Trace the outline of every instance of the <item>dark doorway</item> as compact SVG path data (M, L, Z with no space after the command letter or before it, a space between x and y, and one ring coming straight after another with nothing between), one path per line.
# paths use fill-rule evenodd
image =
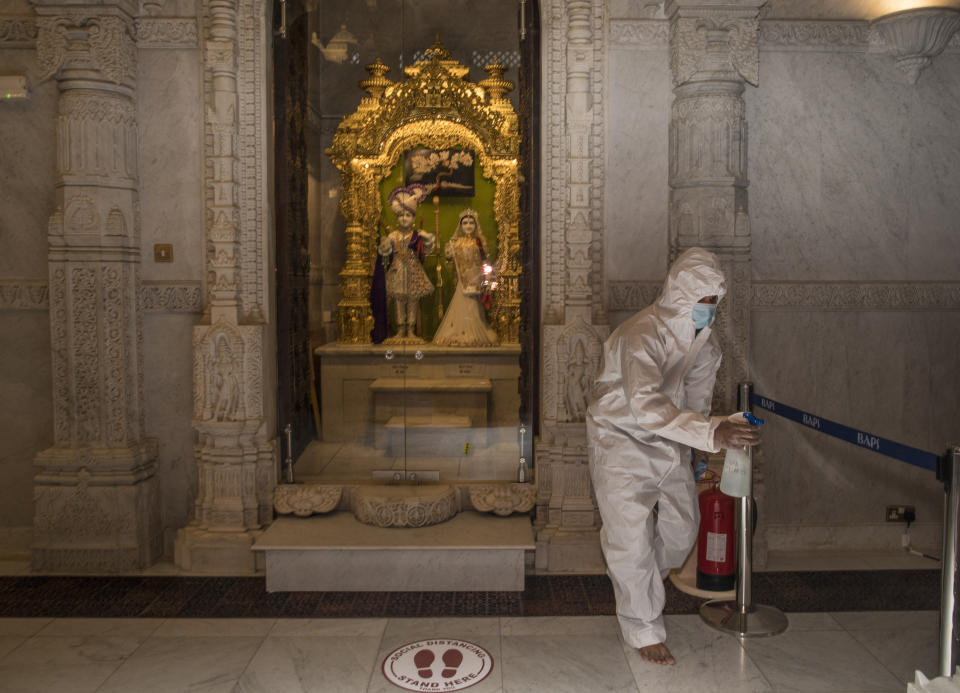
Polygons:
M310 441L316 437L312 385L309 321L309 268L307 203L306 134L308 21L306 13L301 10L299 2L287 2L285 37L274 35L274 121L276 253L278 365L278 424L282 436L284 457L296 460ZM281 19L278 5L273 24L280 29Z

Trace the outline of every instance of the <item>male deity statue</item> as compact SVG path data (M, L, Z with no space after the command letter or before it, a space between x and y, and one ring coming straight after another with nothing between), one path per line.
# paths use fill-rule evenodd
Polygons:
M394 303L397 330L396 335L383 341L388 344L419 343L424 342L416 333L420 309L420 300L433 292L434 288L422 266L425 256L434 250L435 235L416 228L414 223L418 205L427 197L427 188L419 184L412 184L392 191L387 201L396 216L396 228L390 228L379 244L379 252L385 269L385 285L387 297Z

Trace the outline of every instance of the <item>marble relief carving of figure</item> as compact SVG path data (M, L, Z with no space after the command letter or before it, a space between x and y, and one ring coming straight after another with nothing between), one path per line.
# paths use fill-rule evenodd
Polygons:
M433 344L452 346L494 346L498 343L496 333L487 323L485 311L489 302L489 291L494 285L490 279L493 270L488 258L487 245L475 210L465 209L460 213L457 229L444 247L445 258L454 265L456 284L454 295L433 338Z
M591 375L588 371L589 360L586 354L582 340L576 339L573 353L567 364L567 374L565 392L565 399L569 420L574 421L583 421L585 418L592 379Z
M386 295L394 304L397 331L395 335L383 341L388 344L403 343L421 343L422 339L416 333L420 311L420 300L435 290L422 266L425 255L433 251L435 235L416 228L414 224L417 208L427 195L427 187L417 184L412 184L392 191L387 201L396 216L396 228L390 228L379 244L379 251L385 271L385 285Z
M216 395L213 416L216 421L225 421L234 420L238 409L240 388L239 379L236 373L236 366L228 345L223 339L218 339L216 351L216 362L214 366L214 383L216 390Z

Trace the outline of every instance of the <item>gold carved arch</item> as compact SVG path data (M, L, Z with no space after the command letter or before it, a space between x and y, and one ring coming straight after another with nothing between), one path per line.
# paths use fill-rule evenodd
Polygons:
M520 273L518 159L517 116L505 95L513 85L501 77L504 67L496 63L485 68L491 77L475 84L464 78L470 69L451 59L448 51L437 43L426 51L427 58L405 69L407 80L397 85L384 77L388 69L380 60L366 67L372 77L360 83L371 95L363 99L356 112L344 117L327 152L341 173L342 186L340 208L346 222L346 262L341 274L341 299L338 305L339 343L369 344L373 321L369 299L382 207L379 186L407 150L419 147L441 149L454 147L469 148L475 153L484 177L493 181L495 188L493 204L496 223L500 283L489 317L501 343L518 343L520 308L518 281Z

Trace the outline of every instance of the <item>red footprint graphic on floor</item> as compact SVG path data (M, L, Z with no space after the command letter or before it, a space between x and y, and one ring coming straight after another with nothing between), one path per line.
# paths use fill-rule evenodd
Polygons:
M441 673L443 678L450 678L456 675L458 669L463 659L463 653L456 649L449 649L443 654L442 659L447 668L444 668Z
M416 653L414 657L414 662L420 676L425 679L431 678L433 673L430 667L435 658L435 654L432 650L425 648ZM446 661L446 655L444 655L444 661Z

